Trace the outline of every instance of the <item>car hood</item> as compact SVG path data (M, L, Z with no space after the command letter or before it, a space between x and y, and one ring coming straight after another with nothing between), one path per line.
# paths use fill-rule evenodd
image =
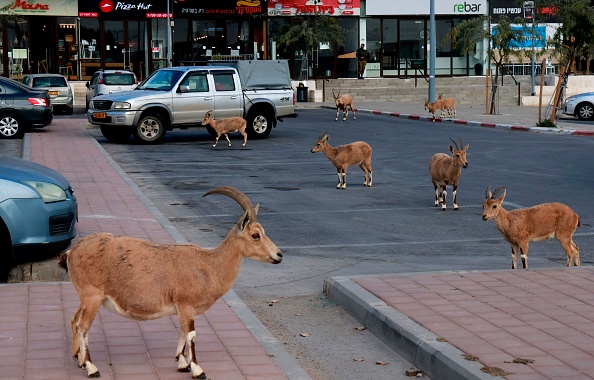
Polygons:
M54 170L39 164L22 159L10 156L0 154L0 179L3 179L13 181L40 181L55 184L65 190L69 187L69 183L61 174Z
M138 90L131 90L127 91L115 92L114 93L97 96L91 100L107 100L121 102L129 102L136 99L141 98L144 100L161 99L171 97L171 92L169 91Z

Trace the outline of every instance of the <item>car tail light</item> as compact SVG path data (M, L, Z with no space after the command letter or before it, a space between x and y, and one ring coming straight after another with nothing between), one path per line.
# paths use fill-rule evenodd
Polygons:
M28 98L29 103L30 103L35 106L48 106L48 103L47 99L43 98Z

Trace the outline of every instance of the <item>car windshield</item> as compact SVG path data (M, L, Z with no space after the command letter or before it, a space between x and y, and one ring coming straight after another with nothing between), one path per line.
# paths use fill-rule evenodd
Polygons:
M64 77L40 77L36 78L33 78L33 82L32 87L65 87L67 86L66 81Z
M135 78L133 74L121 73L103 73L103 84L108 85L135 85Z
M171 90L181 77L182 73L181 71L171 70L159 70L150 77L140 86L136 89L144 90L167 91Z

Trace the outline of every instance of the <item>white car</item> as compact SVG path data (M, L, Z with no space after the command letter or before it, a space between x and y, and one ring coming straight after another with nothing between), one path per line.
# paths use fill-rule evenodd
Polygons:
M99 70L93 74L91 80L86 83L87 90L86 93L86 110L89 110L89 102L93 97L117 92L133 90L135 89L138 83L137 79L134 73L128 70L122 70Z
M594 92L589 92L568 97L565 101L562 109L564 114L578 117L581 120L594 120Z

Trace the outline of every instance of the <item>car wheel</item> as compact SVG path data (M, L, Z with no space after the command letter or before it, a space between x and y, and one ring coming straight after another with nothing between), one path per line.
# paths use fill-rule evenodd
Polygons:
M125 143L129 138L132 134L132 130L128 128L114 127L101 126L100 128L103 135L106 138L111 142L118 143Z
M89 101L87 100L85 104L85 114L89 109Z
M0 117L0 138L10 139L13 138L20 138L24 133L24 128L23 123L19 117L15 115L9 114L5 114Z
M273 116L270 112L263 109L250 110L248 115L246 131L251 138L258 139L267 138L269 135L273 126Z
M576 116L581 120L590 120L594 119L594 107L592 104L588 103L583 103L577 106Z
M0 282L7 282L10 271L13 264L12 261L12 243L10 235L7 228L1 218L0 220Z
M160 142L164 139L165 135L165 129L163 123L158 114L148 114L141 118L134 132L134 135L137 140L144 143L156 143Z

